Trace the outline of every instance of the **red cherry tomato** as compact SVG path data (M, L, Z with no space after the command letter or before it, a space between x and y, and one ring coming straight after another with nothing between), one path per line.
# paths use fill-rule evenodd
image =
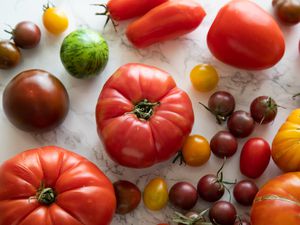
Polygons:
M190 32L194 30L199 26L206 14L200 4L192 0L187 1L185 0L180 0L176 1L168 1L164 3L153 9L145 15L128 26L126 33L127 37L135 46L139 48L143 48L155 43L166 40L175 38Z
M236 1L231 1L220 10L209 31L207 37L207 43L210 50L215 57L221 61L230 65L243 69L256 70L265 69L273 66L281 59L285 50L284 35L275 21L267 12L251 1L245 0L234 0Z
M250 138L244 145L241 152L240 161L240 169L242 173L243 174L248 177L254 179L260 177L263 173L267 167L269 163L271 155L271 150L269 144L264 139L260 138Z

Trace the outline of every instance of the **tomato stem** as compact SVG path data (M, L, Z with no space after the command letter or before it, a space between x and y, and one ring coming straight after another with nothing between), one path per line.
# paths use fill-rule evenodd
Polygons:
M134 110L131 112L134 114L140 119L143 120L149 120L151 117L154 111L154 107L158 106L160 103L161 102L150 103L146 98L135 105Z
M219 113L216 113L210 109L210 108L203 104L204 103L199 102L200 106L201 104L202 106L216 117L217 123L221 125L222 123L226 121L228 117L223 116L218 114Z
M36 195L35 197L40 204L46 205L50 205L55 202L56 197L56 193L55 192L52 188L48 187L46 189L44 182L41 182L41 185L37 191Z
M90 4L94 6L99 6L104 8L105 9L104 12L94 14L97 15L107 16L104 26L105 29L109 21L111 21L113 25L115 32L117 32L116 26L117 28L118 24L118 23L113 20L109 12L109 10L106 4Z
M47 9L55 7L55 6L52 2L48 1L47 4L43 5L43 11L46 11Z
M173 222L188 225L192 225L196 224L203 225L213 225L213 223L209 222L208 223L204 216L209 210L210 209L206 209L198 214L199 215L193 218L190 218L178 212L175 212L175 215L173 219Z
M182 163L186 164L185 160L184 159L183 154L181 150L179 150L176 155L173 161L172 162L172 163L176 163L178 159L180 159L179 164L180 165L184 164Z

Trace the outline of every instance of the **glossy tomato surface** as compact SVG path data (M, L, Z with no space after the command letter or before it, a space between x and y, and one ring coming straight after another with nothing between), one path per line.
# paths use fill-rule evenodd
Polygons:
M143 200L144 204L148 209L153 210L155 211L160 210L165 207L168 202L168 189L166 181L163 179L158 177L153 179L145 186L143 194Z
M194 116L191 102L187 94L177 87L172 77L165 72L157 68L141 64L126 64L117 70L109 79L104 86L98 100L96 108L96 118L98 133L104 144L106 151L114 161L124 166L139 168L143 168L151 166L156 163L164 161L173 156L182 146L186 138L191 131L194 120Z
M63 122L68 112L69 106L69 96L64 86L58 78L46 71L34 69L35 70L30 70L24 71L17 75L9 82L4 91L3 96L3 108L6 115L10 122L18 128L27 131L41 132L53 129Z
M294 109L290 114L285 122L281 126L273 140L272 145L272 157L274 161L279 168L285 172L300 171L300 142L299 144L300 136L300 109Z
M10 41L8 40L2 40L4 41L0 41L0 69L9 69L13 68L18 65L21 59L21 55L20 51L16 45Z
M86 225L109 225L115 210L116 202L113 186L107 177L93 164L86 159L74 153L58 147L49 146L30 150L21 153L3 163L0 169L0 208L1 212L0 221L0 225L10 225L14 224L31 225L51 224Z
M271 67L277 63L283 56L285 49L285 44L282 32L275 21L267 12L251 1L247 0L232 0L222 8L217 15L207 35L207 43L210 50L216 58L225 63L239 68L251 70L259 70Z
M255 198L254 203L251 210L251 225L264 225L268 224L277 225L300 225L300 216L299 218L300 210L300 172L291 172L272 179L265 184L258 193Z

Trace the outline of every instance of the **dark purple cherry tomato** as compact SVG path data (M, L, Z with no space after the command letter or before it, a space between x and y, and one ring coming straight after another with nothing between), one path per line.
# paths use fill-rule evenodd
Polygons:
M255 122L254 120L249 113L246 112L241 110L237 110L239 111L235 111L230 117L227 122L227 126L231 134L237 138L244 138L250 135L253 131L255 127Z
M273 0L272 3L273 6L277 15L281 21L290 25L294 25L300 22L300 0Z
M226 121L229 116L231 115L235 108L235 100L233 96L229 93L224 91L218 91L211 95L208 102L208 107L207 107L201 103L200 104L202 105L213 114L216 118L218 123L220 124L225 121Z
M250 108L251 115L255 122L259 123L260 124L266 124L272 122L275 118L277 114L277 109L278 107L276 103L271 97L265 96L261 96L259 97L258 97L252 101Z
M141 200L141 192L138 187L134 184L128 181L123 180L119 180L121 181L118 181L113 184L116 196L117 202L117 204L116 213L121 214L125 214L130 212L134 210L139 204Z
M14 41L17 46L24 49L28 49L36 47L39 44L41 36L41 32L39 28L35 23L28 21L25 21L18 23L15 27L12 32L12 37Z
M257 186L253 181L249 180L242 180L235 185L233 192L234 197L239 204L246 206L251 206L256 195L258 191L259 190Z
M20 61L21 55L20 51L17 46L13 43L7 40L3 40L5 41L0 41L0 69L10 69L18 65Z
M66 116L69 108L69 99L67 91L59 79L58 79L47 71L33 69L35 70L29 70L22 72L13 78L6 87L3 94L3 108L6 115L10 122L18 128L27 131L41 132L50 130L56 127L62 123Z
M218 157L222 158L226 157L230 157L235 154L236 150L237 152L238 144L237 140L230 132L226 131L221 131L214 135L210 142L210 147L213 153Z
M215 203L214 203L212 207L210 208L209 213L209 217L212 223L220 225L234 225L236 218L237 214L234 205L229 202L225 201L219 201Z
M214 202L220 199L224 194L225 189L223 183L219 181L219 179L216 175L210 174L203 176L199 181L197 185L197 191L199 196L206 201L210 202Z
M179 182L175 184L174 184L170 190L169 193L169 199L172 204L176 207L180 208L181 209L188 210L194 207L197 201L198 197L197 191L195 187L191 184L187 182Z

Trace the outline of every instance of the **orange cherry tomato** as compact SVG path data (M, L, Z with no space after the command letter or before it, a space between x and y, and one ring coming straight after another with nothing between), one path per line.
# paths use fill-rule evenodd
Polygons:
M44 25L47 30L51 33L57 35L63 33L68 27L68 18L66 14L63 10L56 7L49 7L49 5L48 5L44 7L43 22Z

